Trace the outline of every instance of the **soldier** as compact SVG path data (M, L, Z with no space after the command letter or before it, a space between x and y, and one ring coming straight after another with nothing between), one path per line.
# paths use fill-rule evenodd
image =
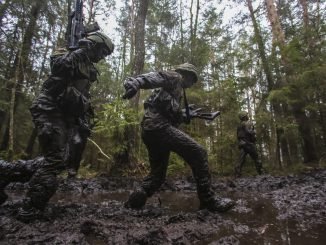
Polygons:
M239 118L241 122L237 128L237 133L238 145L240 150L240 154L237 164L236 162L235 173L235 177L240 177L241 175L241 170L246 158L246 156L248 153L253 160L254 160L256 168L258 174L262 174L262 164L258 157L257 150L255 145L256 139L256 132L255 132L253 124L249 121L248 113L242 110L239 114Z
M40 95L34 101L30 109L38 134L39 142L43 152L44 158L41 164L33 164L17 162L16 164L12 164L0 163L0 204L4 203L7 197L3 190L8 183L16 181L29 181L29 188L23 202L23 207L19 210L17 218L26 221L40 217L49 200L55 194L57 187L57 175L66 168L66 163L74 166L74 170L78 169L82 152L85 146L86 140L90 132L90 127L89 122L92 115L92 111L90 103L90 87L97 79L98 72L94 65L102 59L109 55L113 52L114 46L109 38L101 32L93 32L79 42L80 46L77 50L56 54L51 57L51 75L43 84Z
M197 192L200 202L200 209L223 212L228 210L234 206L233 200L216 197L211 187L211 178L208 165L208 158L206 150L189 136L177 128L181 123L187 121L182 112L181 106L182 96L185 89L190 87L199 80L196 67L191 64L186 63L176 67L173 71L152 72L134 77L130 77L123 83L126 91L123 97L129 99L133 97L139 89L151 89L156 88L152 94L144 103L145 113L141 124L142 130L142 139L147 148L149 157L150 167L150 174L143 181L140 188L137 188L130 196L124 207L136 209L142 208L145 204L148 197L152 196L159 188L165 180L169 160L170 152L175 152L185 160L191 167L197 186Z

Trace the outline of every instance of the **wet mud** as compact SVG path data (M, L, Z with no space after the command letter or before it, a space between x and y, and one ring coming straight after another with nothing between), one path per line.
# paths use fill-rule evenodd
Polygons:
M60 180L59 190L51 200L42 219L26 224L16 220L15 215L26 190L26 184L10 184L6 190L10 197L0 208L0 244L179 244L272 244L301 245L305 244L314 245L325 244L326 238L326 169L303 174L277 177L268 175L235 179L214 179L213 184L214 190L221 195L233 198L236 202L234 209L226 213L212 213L205 210L198 210L198 203L195 184L192 178L185 178L181 180L168 179L159 192L149 199L143 210L132 210L124 208L123 205L132 189L139 184L139 180L127 178L98 177L91 179Z

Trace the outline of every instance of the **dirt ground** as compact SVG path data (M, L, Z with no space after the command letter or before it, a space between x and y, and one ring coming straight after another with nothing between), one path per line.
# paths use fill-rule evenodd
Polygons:
M319 170L303 174L277 177L268 175L242 178L234 180L226 179L214 179L213 186L216 192L222 196L231 197L237 202L234 209L226 213L212 213L205 210L198 210L198 202L192 177L176 180L168 179L159 192L149 199L144 209L140 210L133 210L125 209L123 205L133 187L139 184L139 180L127 178L97 177L93 179L60 180L59 190L51 200L46 210L44 219L25 224L15 219L16 210L21 204L21 200L26 189L26 184L12 184L6 189L10 197L7 202L0 207L0 244L179 244L272 244L301 245L305 244L314 245L325 244L326 238L326 170Z

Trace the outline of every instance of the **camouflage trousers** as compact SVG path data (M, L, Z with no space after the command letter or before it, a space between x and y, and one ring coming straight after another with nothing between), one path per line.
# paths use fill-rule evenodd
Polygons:
M78 167L86 142L75 127L59 112L46 112L32 111L33 120L37 129L39 142L42 149L43 156L42 160L19 161L14 164L0 164L0 175L1 179L0 188L4 188L8 184L12 182L25 182L29 181L29 187L24 202L27 205L43 210L46 206L49 200L56 192L58 184L57 175L66 169L66 165L72 166L76 168Z
M207 201L214 198L214 193L211 188L211 178L208 165L208 158L206 150L193 139L182 131L172 126L170 126L157 130L142 130L142 138L144 143L147 147L150 165L150 173L143 181L141 186L149 196L153 195L155 191L157 191L163 183L165 181L167 169L169 161L170 152L174 152L183 158L191 167L197 186L197 192L198 196L201 201Z
M252 161L254 161L257 173L260 174L262 173L262 164L260 160L259 159L257 151L255 144L252 144L249 143L242 145L238 148L240 149L240 153L238 161L236 162L235 171L235 175L236 177L240 177L241 175L242 168L245 162L247 154L248 155L254 160Z

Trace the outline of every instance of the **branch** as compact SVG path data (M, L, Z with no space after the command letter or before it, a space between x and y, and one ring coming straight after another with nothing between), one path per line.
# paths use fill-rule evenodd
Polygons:
M110 157L106 154L104 153L100 147L96 142L89 138L87 139L91 142L97 147L101 154L105 156L108 160L112 160L111 157Z

